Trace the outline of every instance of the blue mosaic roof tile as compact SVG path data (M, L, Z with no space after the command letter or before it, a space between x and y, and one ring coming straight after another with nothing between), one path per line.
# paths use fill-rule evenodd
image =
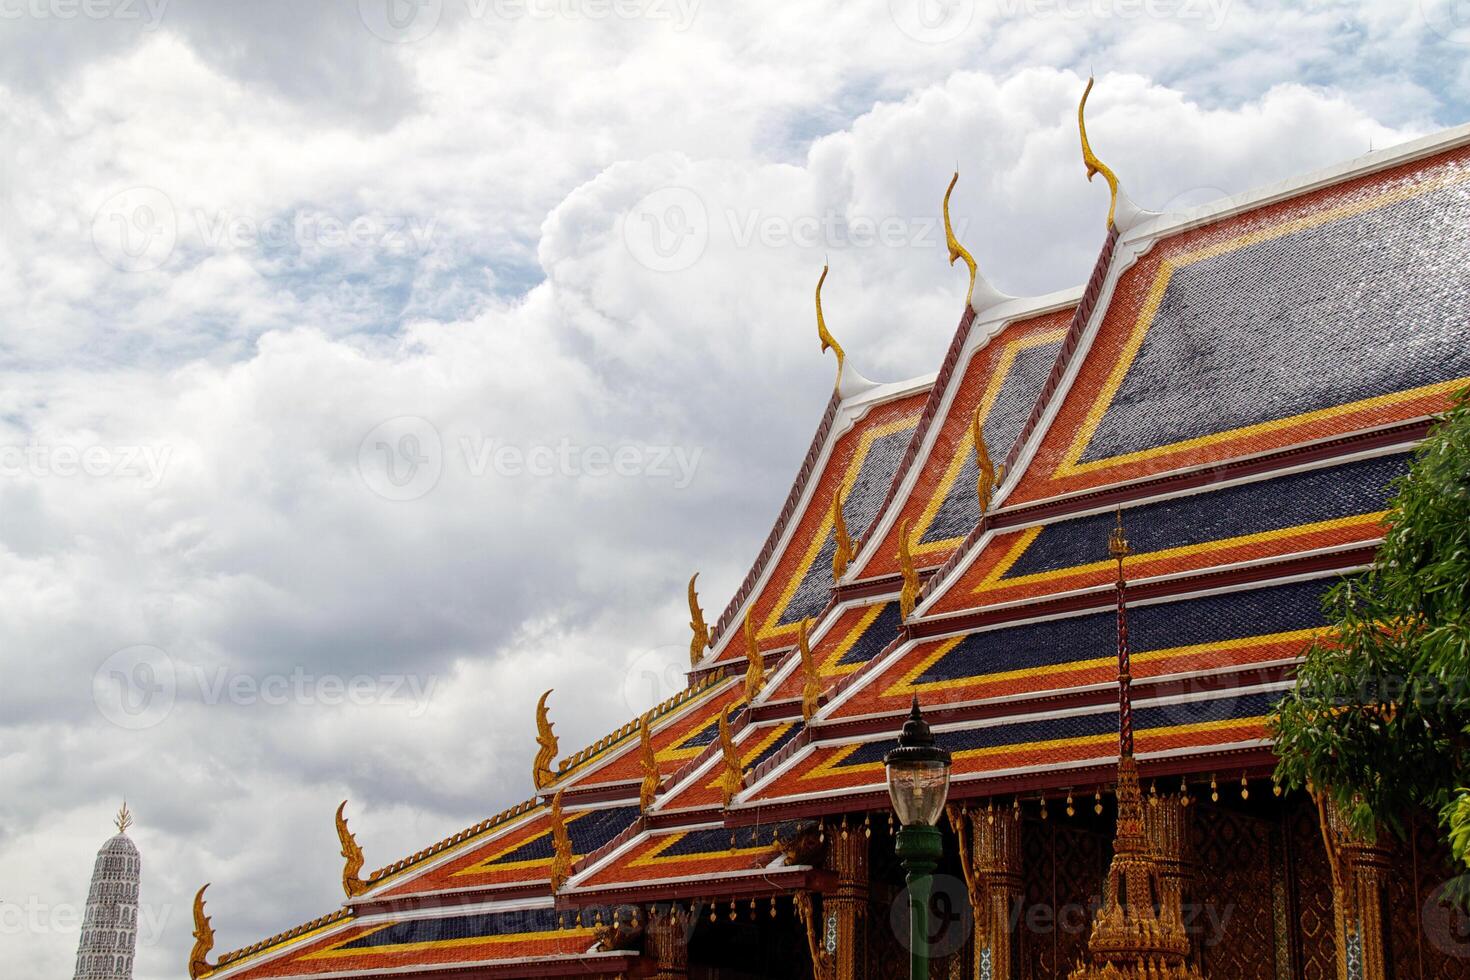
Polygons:
M587 854L601 847L626 828L640 815L637 806L625 806L590 811L566 822L567 832L576 854ZM552 836L549 830L489 863L490 866L523 861L549 859L555 855Z

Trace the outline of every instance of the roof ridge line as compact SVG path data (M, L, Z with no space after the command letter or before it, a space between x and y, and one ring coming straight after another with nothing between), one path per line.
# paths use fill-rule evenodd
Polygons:
M345 906L333 912L245 947L221 954L218 958L215 965L207 976L276 945L299 937L305 934L354 916L354 910L350 907Z
M372 872L367 880L370 887L375 886L418 863L487 832L514 818L539 808L541 804L539 794L504 810L494 816L462 830L408 856Z

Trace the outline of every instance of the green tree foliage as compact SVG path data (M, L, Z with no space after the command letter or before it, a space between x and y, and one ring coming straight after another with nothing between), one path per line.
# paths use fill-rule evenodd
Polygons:
M1470 861L1470 758L1470 514L1470 390L1466 390L1419 448L1408 474L1396 482L1385 541L1371 570L1345 579L1328 592L1324 605L1333 629L1310 648L1293 691L1280 703L1272 720L1280 758L1276 777L1288 788L1310 787L1333 795L1361 832L1377 823L1401 830L1403 818L1421 806L1440 812L1457 857Z

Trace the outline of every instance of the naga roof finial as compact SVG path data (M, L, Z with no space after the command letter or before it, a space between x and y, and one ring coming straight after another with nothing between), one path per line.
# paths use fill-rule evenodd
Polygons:
M825 353L829 348L835 352L837 363L837 384L840 388L845 360L845 352L841 346L830 333L826 325L822 306L821 291L829 270L829 266L825 264L816 287L815 295L818 335L821 342L821 352Z
M1114 172L1095 155L1088 139L1085 122L1085 108L1088 97L1094 85L1094 78L1090 75L1078 108L1078 124L1082 150L1088 180L1099 174L1103 176L1110 189L1111 198L1107 222L1110 230L1116 227L1115 219L1119 192L1119 182Z
M969 283L966 300L967 307L973 303L974 294L978 272L977 264L971 253L958 241L953 229L950 212L950 198L959 178L959 173L957 168L943 197L943 216L950 266L962 259L969 272Z
M699 573L695 572L689 581L687 592L691 619L690 625L692 632L690 647L690 658L691 666L697 666L710 644L710 632L700 607L696 590L696 581Z
M751 613L747 610L744 626L748 663L746 673L744 699L748 703L752 703L762 690L764 680L763 661L751 618Z
M742 787L744 774L740 756L734 744L729 725L729 716L733 706L727 706L722 712L719 719L719 734L722 756L723 771L720 782L723 805L726 809Z
M835 492L832 503L832 517L835 540L835 550L833 556L833 572L834 584L842 579L854 556L854 550L843 512L843 495L842 488L840 485Z
M124 798L121 807L114 820L114 822L119 834L125 834L130 827L135 823Z
M802 716L804 721L809 722L818 709L821 692L820 675L810 648L808 632L810 619L803 619L799 624L798 641L800 659L803 677L802 704Z
M550 888L553 893L558 891L570 876L574 857L572 846L566 827L562 809L562 791L558 790L552 801L550 815L551 832L554 851L549 876Z
M341 855L345 862L342 879L344 893L349 898L357 897L367 890L368 884L360 878L360 874L364 864L364 852L348 827L344 812L348 801L344 800L336 812L336 828L341 848Z
M903 580L903 584L900 594L900 604L901 618L907 620L912 614L916 605L920 586L920 579L911 554L909 536L909 520L906 518L900 523L898 557Z
M651 728L647 714L640 721L640 763L643 775L640 791L639 802L640 810L646 811L654 801L660 782L660 775L651 739Z
M559 748L559 742L553 731L553 726L549 719L547 700L553 689L549 689L540 698L537 705L536 714L537 735L536 740L539 747L533 766L533 779L535 788L539 790L547 786L553 781L554 777L551 767Z
M193 905L194 941L189 960L188 971L191 980L197 980L216 968L206 960L214 946L214 934L209 917L204 914L204 894L210 884L206 883L196 894Z
M988 513L996 490L1003 476L1004 466L997 467L990 458L983 431L983 406L977 404L972 420L972 439L974 443L977 465L977 492L981 518Z

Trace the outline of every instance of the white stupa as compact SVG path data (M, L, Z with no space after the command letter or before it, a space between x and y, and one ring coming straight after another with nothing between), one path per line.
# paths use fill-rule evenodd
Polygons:
M118 833L103 844L96 857L79 945L74 980L131 980L136 946L141 863L138 849L127 835L132 819L125 802L116 819Z

